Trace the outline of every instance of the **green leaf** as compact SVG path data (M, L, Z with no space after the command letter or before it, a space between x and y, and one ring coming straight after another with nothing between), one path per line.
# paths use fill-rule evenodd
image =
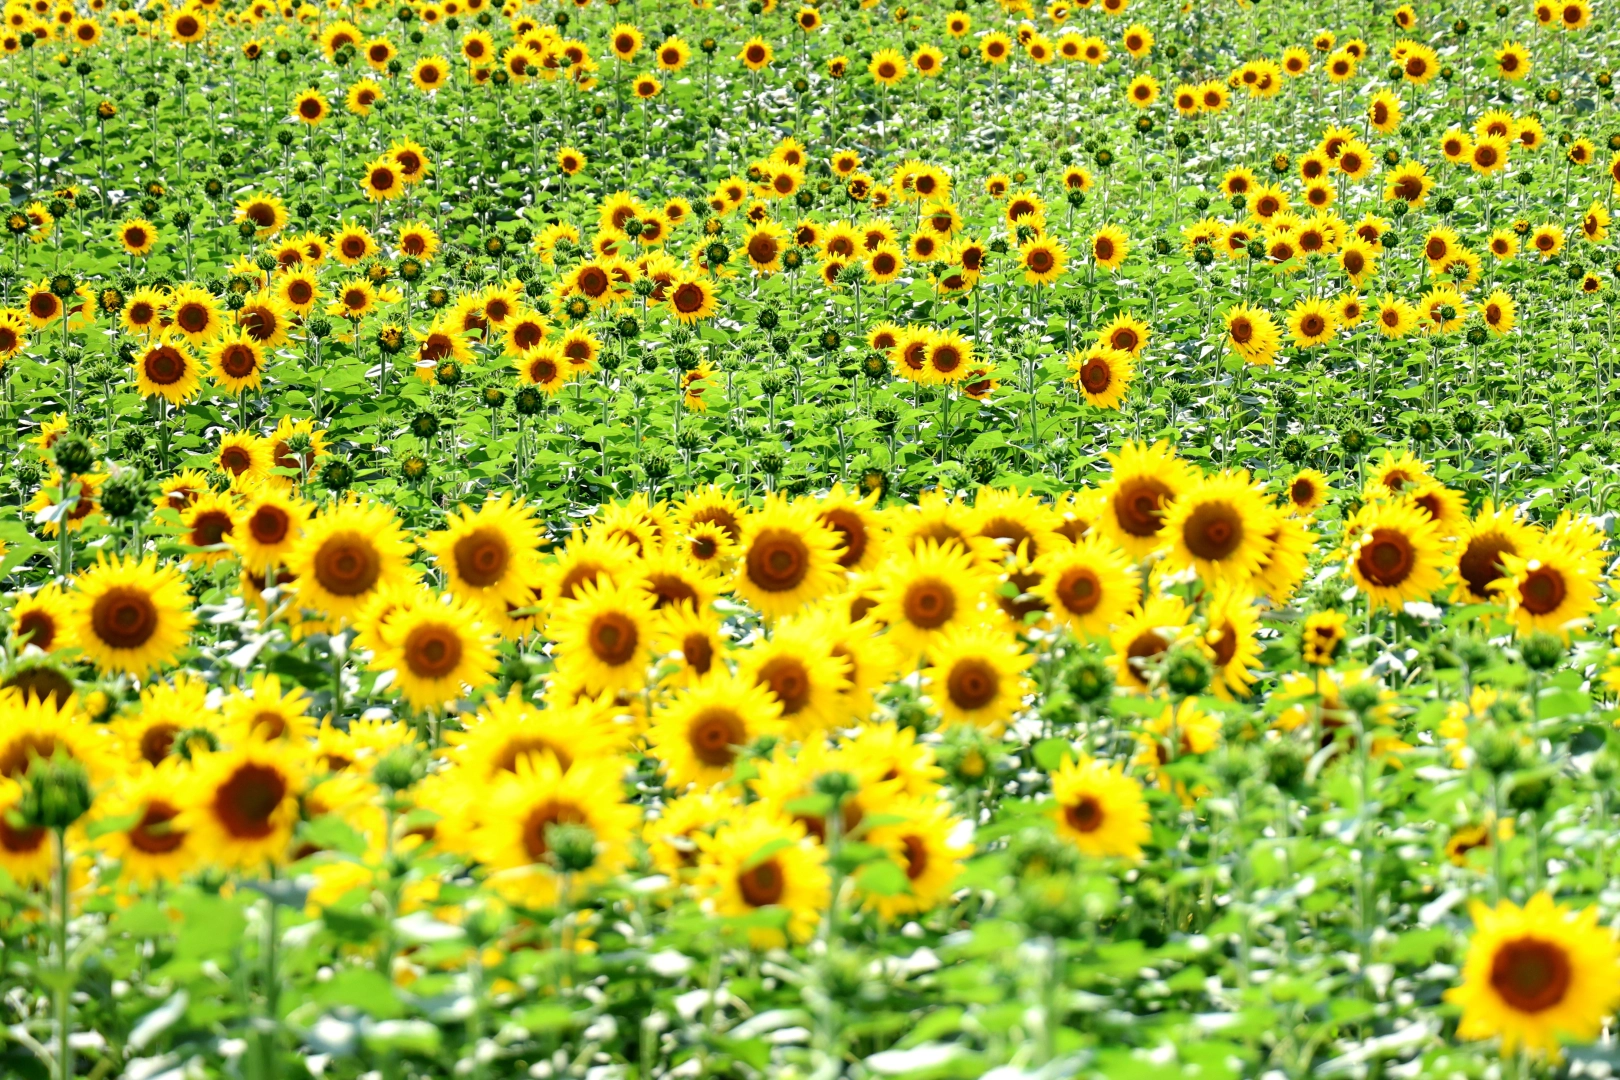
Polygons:
M309 996L310 1001L327 1007L346 1006L360 1010L377 1019L396 1019L405 1015L405 1008L399 999L392 983L381 973L371 968L353 967L338 971L326 982L316 984Z

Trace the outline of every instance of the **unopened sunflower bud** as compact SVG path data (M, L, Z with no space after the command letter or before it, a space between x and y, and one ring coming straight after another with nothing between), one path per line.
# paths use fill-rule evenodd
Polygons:
M89 810L92 800L88 773L82 763L60 754L49 759L35 759L25 776L23 793L19 808L22 819L29 828L56 830L65 830L79 820Z

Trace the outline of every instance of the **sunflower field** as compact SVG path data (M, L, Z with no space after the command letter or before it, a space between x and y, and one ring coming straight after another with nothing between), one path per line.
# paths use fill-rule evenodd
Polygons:
M1558 1078L1620 1075L1620 564L1614 192L1620 181L1614 0L1214 0L793 0L0 0L0 173L9 189L0 263L0 1077L22 1080L507 1080L511 1078Z

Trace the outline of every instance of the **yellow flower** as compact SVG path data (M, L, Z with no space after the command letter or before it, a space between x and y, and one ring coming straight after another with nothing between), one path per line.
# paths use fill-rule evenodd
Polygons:
M1119 856L1136 862L1142 858L1141 845L1151 838L1150 814L1139 783L1124 773L1119 764L1107 764L1088 757L1066 760L1051 779L1054 814L1058 833L1089 857Z
M1503 1057L1510 1057L1521 1048L1552 1057L1563 1040L1587 1041L1596 1036L1620 993L1620 947L1610 929L1599 924L1599 910L1594 906L1573 914L1542 891L1521 908L1505 900L1492 909L1477 901L1470 908L1475 927L1458 986L1447 991L1444 997L1464 1010L1456 1032L1463 1039L1501 1038Z

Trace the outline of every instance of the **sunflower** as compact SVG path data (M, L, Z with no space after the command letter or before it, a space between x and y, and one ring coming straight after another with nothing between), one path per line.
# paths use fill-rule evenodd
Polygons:
M144 397L161 397L172 405L180 405L191 399L200 389L200 365L190 351L183 337L170 331L164 331L139 350L134 359L137 391Z
M1050 778L1057 832L1089 857L1119 856L1135 861L1142 858L1141 846L1151 838L1150 813L1138 782L1126 775L1119 764L1105 764L1089 757L1065 761Z
M537 563L537 554L544 541L541 529L531 508L506 493L474 509L463 505L445 518L445 527L420 538L420 546L432 556L444 577L444 587L454 596L490 609L527 601L529 575L525 571Z
M446 61L436 55L418 59L411 72L411 81L417 88L425 93L435 91L447 84L450 68Z
M1327 301L1316 299L1304 299L1294 305L1287 316L1287 324L1296 347L1303 348L1322 344L1332 339L1336 331L1336 327L1333 309Z
M631 840L641 813L618 796L622 767L616 759L579 760L565 772L551 754L524 755L511 773L501 775L490 790L479 798L478 823L469 841L473 854L492 871L490 882L499 893L532 908L557 903L563 880L571 881L571 887L606 881L631 863ZM593 860L584 872L557 867L551 847L556 827L573 825L588 830L593 841Z
M97 799L94 808L96 821L115 825L112 829L96 831L95 847L108 858L118 863L120 879L142 885L177 881L201 861L203 853L194 834L179 824L185 805L182 798L190 776L189 766L175 758L162 758L155 766L147 765L122 780Z
M751 267L760 274L767 275L780 271L782 267L782 253L787 247L785 231L778 225L767 221L754 226L743 238L742 247Z
M71 597L56 584L47 584L30 593L18 593L10 610L10 623L15 651L31 648L47 653L69 649L75 645L74 633L71 628L72 608Z
M1216 677L1212 689L1215 694L1225 700L1248 697L1256 680L1253 670L1261 667L1261 647L1257 637L1260 624L1253 598L1247 590L1222 585L1215 590L1206 610L1205 628L1197 643L1214 665Z
M1410 504L1388 503L1368 503L1346 525L1347 553L1352 580L1365 592L1373 605L1399 611L1407 601L1427 599L1441 584L1440 541L1434 524L1425 512Z
M404 193L405 187L403 178L394 159L389 155L385 154L365 164L360 185L368 200L376 202L389 201L397 198Z
M1144 73L1136 76L1126 86L1126 97L1130 104L1138 108L1148 108L1158 99L1161 84L1150 74Z
M887 531L875 508L879 494L873 491L862 497L855 492L844 489L841 482L836 482L830 491L816 502L816 513L823 526L833 531L842 543L836 560L839 566L848 572L860 572L872 569L882 558L886 549Z
M29 344L27 333L29 328L28 322L18 313L7 310L0 310L0 364L23 351Z
M1502 598L1501 579L1508 576L1503 556L1525 556L1538 542L1538 532L1535 527L1520 521L1517 509L1510 506L1499 507L1488 499L1470 523L1460 530L1453 547L1451 578L1454 603L1490 603Z
M57 866L51 830L44 828L28 826L19 818L24 794L22 785L12 779L0 777L0 867L16 885L25 887L49 883Z
M299 539L311 512L310 507L295 495L273 486L264 486L256 489L244 499L237 510L233 526L226 535L246 568L262 571L283 562ZM223 462L226 451L222 446L221 457Z
M851 688L844 660L832 652L826 639L820 635L821 623L814 619L783 619L767 637L736 653L738 676L764 689L779 706L781 718L795 734L807 738L848 719L846 694Z
M159 565L154 555L138 560L125 557L110 559L101 553L92 567L76 579L69 626L83 653L103 672L123 672L141 677L173 662L186 643L194 620L184 579L171 567Z
M718 667L677 692L655 711L646 737L653 752L663 763L673 786L682 787L690 783L704 789L729 780L741 751L764 735L777 735L785 732L777 699L764 687Z
M1105 634L1137 604L1140 596L1139 574L1128 558L1115 545L1099 534L1089 534L1068 547L1046 552L1036 560L1033 569L1040 579L1031 590L1043 603L1050 616L1077 634L1096 636Z
M1149 688L1150 673L1147 665L1162 656L1181 634L1187 625L1191 610L1180 600L1173 597L1149 597L1140 608L1118 624L1109 638L1113 653L1111 661L1124 685L1134 690L1145 690Z
M308 693L296 686L289 687L284 694L280 678L274 674L259 671L253 678L249 689L235 688L222 704L222 727L232 744L256 741L281 741L298 747L314 737L317 723L309 714L312 703Z
M278 742L254 742L200 758L178 794L184 804L173 825L195 838L196 848L214 866L251 869L284 862L288 858L291 835L299 815L298 799L305 780L305 762L294 747Z
M871 614L889 627L888 635L901 655L914 659L924 655L949 632L976 624L991 582L966 548L954 543L925 538L914 546L896 552L878 573L877 603Z
M1600 569L1560 544L1543 539L1520 555L1503 552L1497 556L1504 569L1503 576L1495 583L1521 636L1540 631L1555 633L1567 639L1571 628L1584 623L1598 607Z
M241 394L260 387L267 360L267 351L247 329L238 326L234 334L228 331L221 334L207 349L206 355L215 383L231 394Z
M768 497L763 507L743 520L739 541L740 555L734 577L734 590L769 620L792 614L807 602L830 592L839 581L839 535L821 521L812 502L790 502L775 494Z
M282 272L275 278L270 296L273 303L277 304L286 312L302 316L310 314L319 301L320 289L317 277L311 270L295 270Z
M203 494L180 515L184 531L180 539L185 548L195 549L186 552L186 559L196 565L209 566L231 557L228 538L234 527L234 502L230 497L210 491Z
M346 618L358 612L380 589L412 579L409 561L412 545L402 532L393 511L382 504L354 496L331 505L307 523L305 530L286 555L286 565L298 579L300 601L335 618Z
M1166 442L1161 441L1149 447L1146 443L1126 442L1117 453L1107 455L1113 471L1110 479L1101 489L1106 503L1100 526L1132 558L1142 558L1160 546L1163 533L1163 514L1174 501L1193 481L1192 468L1175 455Z
M58 470L53 469L46 482L41 485L27 505L28 510L39 512L49 511L44 518L40 532L49 537L59 536L64 520L70 533L81 531L99 508L98 499L101 487L107 479L106 474L96 473L83 474L65 480ZM63 513L53 508L65 503L69 492L75 484L78 488L72 506Z
M1550 259L1562 249L1565 237L1563 228L1550 222L1536 227L1530 234L1527 246L1541 255L1543 261Z
M700 854L694 885L707 913L723 919L756 916L763 912L778 912L783 920L780 930L749 919L747 934L750 945L757 948L781 947L789 940L805 942L813 935L828 902L829 876L825 866L825 853L820 845L809 842L803 825L783 815L780 809L763 802L743 808L710 836L700 832L695 837Z
M1288 510L1297 516L1308 517L1325 505L1330 488L1327 477L1315 469L1302 469L1290 480L1286 489L1286 501Z
M292 117L305 125L314 126L323 122L329 114L329 106L324 96L317 90L305 90L295 96L292 108Z
M874 52L868 66L868 72L875 81L886 88L891 88L899 84L905 77L907 70L907 62L901 53L891 48L884 48Z
M1163 534L1169 541L1168 556L1173 564L1196 569L1205 581L1244 581L1258 570L1266 550L1266 536L1275 512L1244 469L1207 476L1191 484L1167 507L1163 516Z
M644 685L653 635L653 597L632 585L621 586L609 581L582 582L571 599L560 602L551 614L546 633L556 642L558 670L578 681L590 693L639 689Z
M136 217L125 221L118 226L117 233L118 240L126 253L136 257L144 257L150 253L157 239L157 229L145 218Z
M954 841L959 821L950 815L948 805L929 792L925 795L895 800L885 805L884 822L866 832L862 841L889 853L906 876L905 892L870 894L865 900L884 920L924 913L938 906L950 896L964 860L972 854L972 846Z
M931 666L923 672L924 684L934 708L946 725L965 723L998 733L1008 724L1034 686L1024 674L1035 659L1021 650L1015 637L999 629L982 626L960 626L936 636L928 649Z
M285 206L278 196L261 194L247 197L236 203L234 219L236 223L252 223L260 240L273 236L286 226L289 219Z
M1482 176L1488 176L1507 167L1509 148L1509 140L1501 136L1492 135L1478 138L1474 143L1469 155L1469 163L1473 171Z
M473 695L493 681L497 660L494 647L494 634L485 629L479 608L451 597L418 594L385 616L375 630L376 654L370 664L375 670L395 672L395 684L411 707L418 710L438 709L463 696L465 691Z
M736 57L751 72L759 72L770 65L774 57L774 50L763 38L756 36L746 41Z
M200 287L187 283L176 287L169 297L169 308L172 331L180 335L190 344L196 344L206 341L222 331L224 320L215 297Z
M611 761L623 750L623 738L611 717L588 705L541 708L526 698L521 688L514 686L504 698L488 694L475 715L463 714L464 730L446 733L449 755L457 773L479 788L517 771L518 762L543 756L552 758L565 773L578 761Z
M1595 905L1575 914L1555 903L1547 892L1538 892L1521 908L1504 899L1493 910L1476 901L1470 910L1476 927L1457 986L1446 991L1444 998L1463 1009L1456 1034L1465 1039L1501 1038L1503 1057L1510 1057L1521 1048L1556 1057L1561 1039L1589 1040L1597 1036L1620 991L1620 947L1612 930L1599 924L1600 913Z
M698 274L681 274L676 277L666 289L671 313L679 323L690 324L713 316L718 309L716 291L706 278Z
M1096 344L1083 351L1077 350L1070 353L1067 362L1072 374L1069 381L1079 390L1088 404L1104 409L1118 410L1128 391L1134 374L1134 366L1130 354L1102 344Z
M1036 236L1030 239L1019 248L1019 260L1024 272L1024 281L1028 284L1051 284L1061 276L1065 269L1067 257L1066 248L1060 241Z
M1280 344L1280 331L1271 314L1263 309L1240 304L1229 309L1224 316L1227 345L1247 363L1265 365L1273 363Z

